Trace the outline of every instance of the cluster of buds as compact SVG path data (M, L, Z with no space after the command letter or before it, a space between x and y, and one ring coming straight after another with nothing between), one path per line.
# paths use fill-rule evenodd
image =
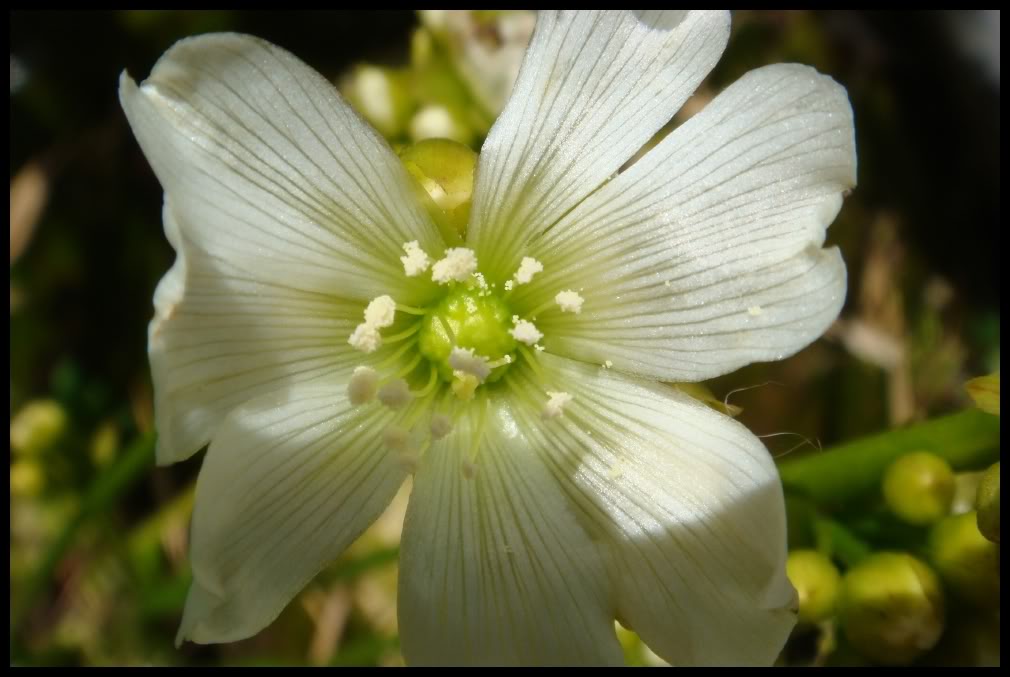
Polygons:
M883 665L908 665L936 648L951 621L949 617L953 604L973 615L989 613L999 608L1000 592L999 557L999 463L982 473L956 473L945 459L933 453L919 451L900 456L885 469L880 488L886 513L896 520L895 526L926 544L920 556L894 549L895 544L878 537L879 552L865 542L843 554L835 551L830 539L819 539L819 549L795 549L790 554L786 570L798 594L800 628L816 628L829 636L837 625L849 646L868 660Z

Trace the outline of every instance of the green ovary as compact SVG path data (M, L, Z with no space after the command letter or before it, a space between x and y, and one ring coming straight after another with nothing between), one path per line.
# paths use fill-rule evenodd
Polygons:
M458 288L452 291L424 316L417 345L420 351L438 370L443 381L452 382L453 372L448 360L453 347L469 348L492 363L508 355L515 359L516 342L509 332L512 315L507 305L491 291L478 289ZM492 370L485 383L496 382L506 372L510 364L503 364Z

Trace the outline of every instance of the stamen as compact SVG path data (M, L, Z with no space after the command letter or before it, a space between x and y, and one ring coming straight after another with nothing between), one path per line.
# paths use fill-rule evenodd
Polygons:
M436 262L432 268L432 280L440 284L447 284L452 281L465 282L477 269L477 259L475 253L467 248L451 248L446 250L444 258Z
M416 240L404 244L403 248L407 255L399 257L403 264L405 273L409 277L414 277L424 272L429 268L431 264L429 256L420 248L419 244Z
M538 378L542 379L545 377L541 367L536 358L536 354L524 345L519 345L518 347L524 358L523 364L527 364L532 370Z
M394 353L377 365L378 370L384 370L399 360L414 344L414 342L408 342L398 348Z
M474 376L482 383L492 371L487 358L479 355L475 355L473 349L454 347L451 352L448 360L450 365L454 371L460 371Z
M394 300L388 295L383 295L374 299L369 303L364 312L365 324L378 329L385 328L391 326L395 319L395 311L397 306Z
M488 362L488 366L493 369L506 365L511 364L513 360L512 355L506 354L501 358L494 361Z
M450 433L453 427L451 418L444 414L434 414L430 423L430 431L433 439L438 440L443 438Z
M438 379L438 373L437 368L431 364L429 366L429 381L421 390L414 393L415 397L421 398L427 396L434 390L437 385Z
M517 316L513 316L514 327L508 332L518 341L530 345L536 344L544 335L537 330L536 326L531 322L521 319Z
M412 395L406 382L402 379L396 379L380 387L378 391L378 399L385 405L391 409L401 409L412 400Z
M418 351L414 356L409 363L399 370L396 374L397 377L405 377L411 373L415 369L422 359L422 355Z
M530 282L535 274L543 271L543 265L537 260L531 257L524 257L521 262L519 268L515 274L514 278L517 284L526 284Z
M580 314L584 301L583 297L573 290L565 290L560 292L555 296L555 300L560 308L564 312L571 312L576 314Z
M383 442L388 448L401 453L408 451L410 445L409 432L401 427L395 426L391 426L383 432Z
M480 398L480 411L477 428L476 428L467 457L463 462L462 472L465 478L472 479L476 472L476 467L475 462L480 448L480 444L486 427L488 408L488 398L484 393Z
M376 371L370 367L364 366L359 366L354 369L348 385L348 397L351 404L357 406L371 401L376 395L378 387L378 375Z
M382 341L386 344L395 343L410 337L421 329L422 324L421 322L417 322L405 330L396 334L386 336Z
M543 408L542 415L544 419L550 419L558 417L562 415L564 406L572 400L572 396L566 392L554 392L548 391L549 399Z
M402 312L409 314L421 316L425 315L429 310L426 308L422 308L404 305L405 304L396 304L396 310Z
M348 343L356 349L366 353L371 353L378 349L382 344L382 339L377 329L366 323L362 323L357 326L349 338Z
M456 371L451 386L452 390L459 400L466 401L473 399L476 390L480 383L474 375L460 371Z

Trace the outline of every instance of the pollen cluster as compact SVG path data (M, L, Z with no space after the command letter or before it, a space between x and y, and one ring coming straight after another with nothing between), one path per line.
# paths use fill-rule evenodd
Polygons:
M552 302L525 317L512 313L508 299L516 285L529 284L545 267L533 257L524 257L514 275L500 286L487 280L480 271L475 251L464 247L447 248L436 261L414 241L405 243L400 261L405 277L416 278L428 272L440 290L438 298L419 308L398 304L391 296L382 295L369 302L363 312L364 321L355 328L347 342L365 355L366 363L354 368L346 390L349 401L356 406L382 405L397 414L383 436L386 446L397 454L410 469L416 466L419 456L434 443L452 434L457 419L471 406L479 407L482 422L490 398L508 395L508 371L525 362L533 381L541 380L544 372L536 364L544 335L535 324L536 314L551 309L579 313L585 300L574 290L561 290ZM544 382L541 406L544 420L558 419L572 398L568 392L548 388ZM469 478L476 472L479 435L472 455L461 470Z

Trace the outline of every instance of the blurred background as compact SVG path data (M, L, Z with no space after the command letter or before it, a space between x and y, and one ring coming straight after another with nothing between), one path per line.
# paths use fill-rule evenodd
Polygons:
M402 665L397 643L395 584L397 545L407 489L376 526L294 600L278 621L253 639L224 646L172 646L189 582L186 532L201 455L174 467L156 468L153 462L153 412L145 339L154 288L174 259L161 227L161 191L117 104L117 79L124 68L139 82L169 45L187 35L224 30L252 33L286 48L323 73L396 146L443 135L477 149L506 98L535 19L525 12L135 12L11 12L10 169L11 664L23 665ZM712 382L699 394L758 433L782 465L790 494L791 548L821 552L845 576L870 552L900 549L926 563L941 581L925 615L898 609L930 640L897 662L928 664L999 664L998 473L996 469L996 544L983 540L949 567L940 556L937 529L957 530L952 521L972 510L981 471L999 459L999 425L979 420L965 382L1000 369L999 269L1000 141L999 12L740 12L724 59L670 126L671 130L752 67L783 61L806 63L846 85L855 113L860 182L827 235L843 252L851 281L843 315L823 338L788 361L749 367ZM802 480L802 461L869 438L910 451L922 439L944 439L939 455L970 445L971 453L950 458L955 490L936 517L910 525L884 494L881 467L830 496ZM788 665L885 663L879 649L907 641L897 619L868 640L847 633L842 601L800 626L779 662ZM660 664L632 633L621 630L630 663ZM915 430L952 417L965 426L909 440L889 431Z

